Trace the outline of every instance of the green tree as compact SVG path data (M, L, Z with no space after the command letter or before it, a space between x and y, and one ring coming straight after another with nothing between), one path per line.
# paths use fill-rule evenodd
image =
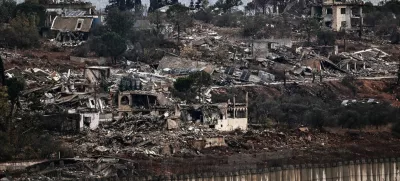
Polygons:
M256 4L253 2L249 2L249 4L248 2L244 8L245 10L245 14L251 14L255 13L256 8Z
M131 10L135 7L135 1L133 0L109 0L110 5L107 5L106 10L106 11L113 8L118 8L120 11Z
M174 24L176 30L178 35L177 40L180 41L180 34L182 30L183 29L190 25L191 21L191 17L189 15L189 8L188 8L181 4L176 4L171 6L170 7L166 12L169 21Z
M225 13L229 12L234 7L235 7L239 6L243 4L241 0L218 0L214 5L214 7L219 9L223 11Z
M261 7L262 11L262 14L266 15L264 14L266 14L266 10L267 6L270 1L271 0L255 0L254 3L255 1L255 6L257 7Z
M6 80L5 77L5 70L3 61L0 55L0 87L3 86L5 86L6 82L4 81Z
M152 13L149 13L148 17L150 22L154 24L156 27L157 34L158 33L162 32L161 31L162 24L161 15L159 14L162 14L158 11L156 11Z
M212 9L210 8L204 8L206 9L202 9L198 11L194 14L194 19L202 21L206 23L211 23L212 19L213 21L214 14L213 16Z
M304 32L306 32L307 38L307 43L310 44L311 35L312 35L319 31L320 30L320 26L318 20L314 19L316 18L308 17L303 20L303 24Z
M21 93L25 88L25 80L19 77L14 77L10 79L7 79L6 81L8 98L10 102L10 107L8 116L6 119L6 125L7 131L10 135L11 134L11 130L12 122L16 105L19 104L19 98L21 94Z
M117 8L113 8L108 11L108 14L105 20L106 21L106 25L109 29L111 31L116 33L120 36L124 38L128 37L132 31L134 23L134 16L132 12L128 11L121 11Z
M177 79L176 80L174 83L174 87L177 91L182 92L184 92L190 90L190 89L193 84L193 80L186 77L181 77Z
M43 27L45 26L46 16L46 10L44 6L36 2L23 2L25 3L18 4L15 9L14 13L14 17L18 17L17 16L22 14L28 17L30 17L37 27Z
M126 48L126 43L125 39L116 33L114 32L108 32L106 33L100 37L95 37L90 44L91 49L96 52L97 56L108 56L112 57L112 61L115 65L118 56L119 56L124 53L127 47Z
M15 18L10 21L10 28L5 29L3 33L3 35L6 41L10 47L27 48L33 47L39 45L39 35L34 18L33 16L29 16L22 14L18 14Z
M309 111L306 111L305 116L305 122L309 123L313 126L318 128L322 128L325 124L325 123L327 116L326 110L324 110L320 108L313 108Z
M212 83L211 75L206 72L202 71L198 71L198 72L191 73L188 77L179 78L175 81L174 86L174 88L180 92L187 92L185 91L193 92L197 92L200 88L210 86Z
M150 12L148 13L154 12L158 9L164 5L160 2L162 1L156 0L150 0L150 4L148 12Z
M14 77L6 80L8 98L9 98L11 104L10 107L11 107L10 112L10 113L11 118L15 109L16 104L19 103L19 98L21 93L25 88L26 84L24 79L20 77Z
M317 35L318 44L327 46L329 45L333 45L335 44L336 36L334 32L330 30L322 30L318 32Z
M2 114L0 114L0 129L5 132L7 127L6 118L7 120L7 114L5 113L8 113L10 108L9 103L8 105L8 100L7 87L3 86L4 87L0 87L0 112L1 110Z
M400 13L400 2L396 0L389 0L391 1L387 1L381 8L381 11L386 12L391 12L397 15L399 15Z
M9 23L13 16L13 12L14 12L17 5L15 1L13 0L5 0L1 2L0 3L0 24L3 23Z

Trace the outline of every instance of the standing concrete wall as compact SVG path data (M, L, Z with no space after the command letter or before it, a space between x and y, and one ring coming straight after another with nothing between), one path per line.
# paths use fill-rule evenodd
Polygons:
M160 180L165 181L400 181L400 158L393 158L391 159L372 159L333 163L331 164L312 164L290 165L279 167L267 168L256 170L245 170L223 173L208 173L167 176L152 176L142 177L132 176L121 178L107 178L95 179L101 181L121 180L148 181L156 181ZM79 180L89 180L84 178Z
M224 173L206 173L198 175L182 175L166 177L162 178L158 176L145 178L134 178L134 180L144 180L148 181L152 180L185 181L195 181L199 180L204 181L400 181L400 158L396 159L374 159L350 161L346 162L341 162L330 164L313 164L291 165L280 167L268 168L257 170L248 170Z

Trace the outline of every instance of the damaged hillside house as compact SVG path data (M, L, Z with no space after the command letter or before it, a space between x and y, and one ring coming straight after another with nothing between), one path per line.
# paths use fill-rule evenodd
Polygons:
M80 10L69 10L57 16L52 20L51 29L56 35L55 40L59 42L68 43L83 41L87 40L90 30L96 25L101 24L101 17L97 16L89 9L89 12Z
M234 98L233 103L228 100L228 103L208 104L183 106L181 110L181 116L182 120L190 122L194 122L203 124L220 131L232 131L238 129L247 130L248 124L248 95L246 95L246 103L236 103Z
M312 16L321 18L324 26L328 27L336 31L341 31L342 29L346 29L350 30L359 28L363 23L363 15L362 10L363 2L358 0L323 0L322 4L312 7L311 14Z
M126 91L118 93L118 107L117 111L120 118L131 116L138 113L143 114L148 114L152 113L160 115L165 113L171 109L171 105L167 98L162 94L149 91L132 90L134 91Z

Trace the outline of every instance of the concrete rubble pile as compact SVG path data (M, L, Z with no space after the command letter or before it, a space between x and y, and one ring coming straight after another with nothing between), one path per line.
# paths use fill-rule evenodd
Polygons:
M397 68L398 62L390 60L390 55L385 52L381 50L376 48L371 48L373 49L368 49L351 53L345 52L339 54L341 60L338 64L341 68L350 72L356 75L362 76L366 76L387 75L394 74L397 72Z
M189 126L189 124L180 124L171 119L168 119L163 116L139 115L125 120L124 119L114 122L105 123L95 131L89 131L85 133L86 135L72 143L73 147L77 153L81 153L83 155L119 155L134 156L142 154L143 155L155 157L160 157L174 155L192 155L197 156L201 153L193 149L193 145L191 141L199 140L205 137L214 137L218 135L218 133L211 129L200 126Z
M140 174L137 172L144 172L144 170L138 170L138 163L132 160L119 158L101 157L93 158L74 158L55 160L46 161L26 168L27 172L21 175L17 180L72 180L84 178L89 179L99 179L103 178L124 177L134 176Z

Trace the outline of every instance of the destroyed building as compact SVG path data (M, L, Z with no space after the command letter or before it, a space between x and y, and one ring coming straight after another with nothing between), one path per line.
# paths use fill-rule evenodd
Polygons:
M229 99L227 103L210 104L194 105L184 106L181 111L182 120L186 121L199 123L203 124L220 131L232 131L238 129L247 130L248 124L248 104L246 99L246 103L236 103L234 98L233 104Z
M51 2L47 4L43 4L46 10L47 17L46 18L46 26L51 27L51 25L55 17L60 16L67 16L76 15L74 16L81 15L79 16L88 15L94 15L95 13L95 5L94 7L91 3L85 2L81 2L73 1L69 2L61 1L49 1Z
M291 39L265 39L261 40L255 40L251 41L252 50L252 54L254 58L265 58L267 57L269 52L273 49L275 49L278 47L285 46L291 48L293 44Z
M153 113L159 115L163 114L171 109L171 104L167 98L162 94L148 91L133 90L135 91L126 91L118 93L118 107L117 111L120 118L127 117L131 116L135 114L148 114Z
M88 39L89 33L92 27L93 23L93 17L67 17L57 16L53 21L51 28L51 30L56 32L57 34L55 39L60 42L68 42L83 41Z
M311 11L311 15L315 17L319 17L322 19L323 25L330 28L335 31L340 31L344 29L350 29L348 30L360 28L363 23L363 17L362 8L363 2L358 0L324 0L320 5L312 7Z

